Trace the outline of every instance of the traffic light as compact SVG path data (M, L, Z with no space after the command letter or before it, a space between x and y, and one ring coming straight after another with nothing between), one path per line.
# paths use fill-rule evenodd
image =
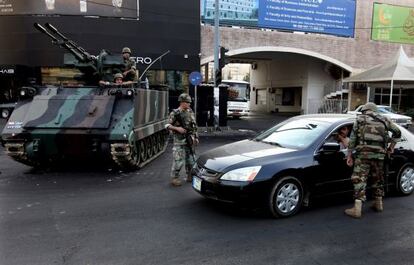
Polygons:
M221 84L222 80L222 73L221 68L220 68L216 70L215 75L215 86L219 86Z
M217 86L221 84L222 80L222 68L224 68L226 64L226 57L225 53L229 51L229 50L223 47L220 47L220 49L219 54L220 52L218 67L217 71L215 73L215 85Z
M219 64L219 68L220 70L225 67L226 63L226 57L225 53L229 51L229 50L223 47L220 47L220 53Z

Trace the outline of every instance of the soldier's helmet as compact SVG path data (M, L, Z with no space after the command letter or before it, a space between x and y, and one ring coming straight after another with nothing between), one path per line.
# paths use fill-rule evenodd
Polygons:
M129 47L125 47L122 49L122 53L127 53L131 54L131 49Z
M118 78L123 78L123 77L122 73L116 73L114 76L114 80L116 80Z
M181 93L183 94L180 94L178 98L178 102L184 102L191 103L192 101L191 97L187 94L185 93Z
M375 112L379 111L378 110L378 108L376 104L371 102L366 103L361 109L361 113L362 112L369 110Z

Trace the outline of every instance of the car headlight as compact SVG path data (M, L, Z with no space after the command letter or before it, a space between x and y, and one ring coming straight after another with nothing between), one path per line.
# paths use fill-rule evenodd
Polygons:
M256 166L252 167L248 167L232 170L226 173L220 178L221 180L238 181L253 181L256 176L259 172L261 168L261 166Z

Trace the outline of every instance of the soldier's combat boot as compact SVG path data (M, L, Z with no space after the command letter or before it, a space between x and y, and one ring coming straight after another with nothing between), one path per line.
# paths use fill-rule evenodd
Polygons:
M354 207L349 209L347 209L345 210L345 214L351 217L356 218L361 218L362 201L357 199L355 201Z
M374 201L371 207L374 211L378 212L382 212L383 210L383 202L382 197L375 197Z
M171 185L175 187L181 186L182 184L179 178L173 178L171 181Z

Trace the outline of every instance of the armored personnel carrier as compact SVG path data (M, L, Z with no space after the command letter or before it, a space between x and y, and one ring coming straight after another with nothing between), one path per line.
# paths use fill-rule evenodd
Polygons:
M97 86L99 80L105 80L105 75L112 76L115 71L123 68L123 61L122 56L111 55L104 50L97 56L91 55L74 42L68 39L50 24L41 25L35 24L37 29L51 38L53 43L66 49L71 54L65 54L65 65L76 67L82 74L78 79L84 81L85 85L72 87L58 86L40 86L22 87L19 91L19 100L2 133L2 143L7 154L17 161L34 167L51 165L64 161L97 161L101 163L111 161L122 168L129 169L140 168L165 151L168 134L165 128L168 115L168 89L141 89L138 82L126 85L111 84L107 86Z

